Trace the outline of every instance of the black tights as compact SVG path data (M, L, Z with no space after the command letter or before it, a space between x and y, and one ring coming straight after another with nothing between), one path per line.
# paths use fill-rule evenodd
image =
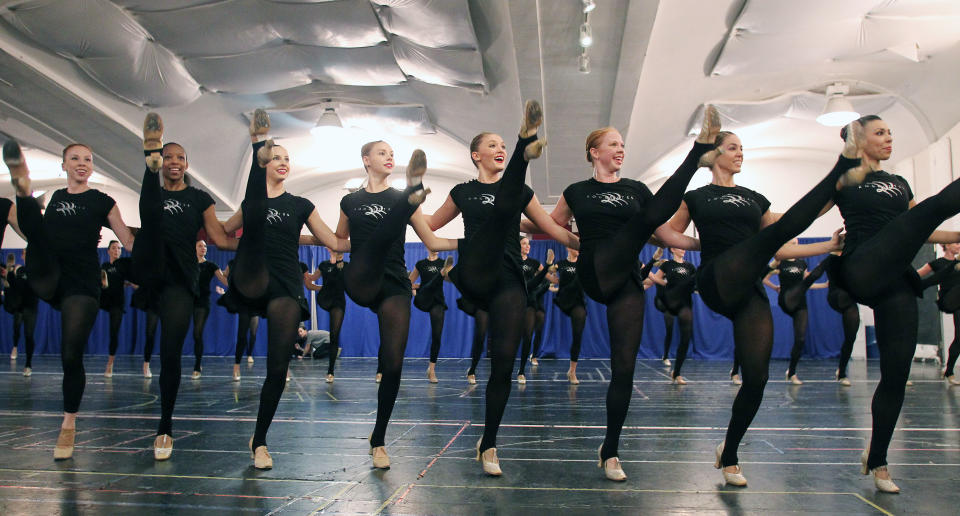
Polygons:
M40 298L49 301L55 296L60 279L60 267L58 257L52 252L48 235L37 200L32 197L24 197L16 196L18 224L27 241L25 261L27 269L29 284Z
M238 328L235 352L235 364L240 364L245 350L248 356L252 356L253 350L255 344L260 318L245 311L241 310L238 314Z
M509 239L517 239L517 233L511 233L512 222L525 207L523 203L523 191L528 163L524 157L525 147L537 139L535 135L528 138L519 137L510 159L500 179L491 214L487 220L478 228L469 241L461 240L457 266L450 271L450 277L465 297L484 306L494 297L498 295L497 289L502 271L502 267L494 265L504 263L504 248ZM518 313L522 314L522 308Z
M297 328L300 321L301 309L296 300L290 297L277 297L268 302L266 311L268 323L267 358L267 373L261 392L253 443L253 449L266 445L266 434L279 404L286 382L286 377L293 345L297 338Z
M610 337L612 375L606 397L607 423L605 438L601 450L602 460L618 456L619 439L632 396L633 382L636 359L642 336L645 300L644 291L634 280L625 283L617 296L607 303L607 319Z
M759 408L769 373L768 369L773 339L773 322L769 304L759 280L765 274L769 260L782 245L798 235L817 217L819 212L835 194L837 181L842 173L857 164L857 160L849 160L841 156L831 172L781 216L779 220L752 236L729 248L713 260L701 266L697 278L701 296L708 307L732 320L734 329L735 357L742 368L742 385L735 400L726 436L721 465L726 466L737 465L737 447Z
M579 305L572 308L569 315L571 323L572 335L572 340L570 352L570 358L571 362L577 362L580 354L583 334L587 315L584 305Z
M525 369L529 356L531 356L531 347L534 341L535 337L539 338L542 333L545 321L545 312L536 308L527 307L524 313L524 326L522 342L520 353L520 367L518 372L519 376L525 374ZM535 352L532 356L536 356Z
M377 310L380 334L380 346L378 355L379 371L383 374L379 385L376 423L369 441L371 447L384 446L386 429L395 404L400 384L403 361L409 329L410 313L410 297L402 295L394 295L383 300Z
M876 333L881 365L881 379L874 394L872 406L873 418L873 430L868 465L872 469L886 464L886 453L902 404L911 361L916 347L918 321L915 283L912 279L910 263L932 232L945 220L960 211L960 181L954 181L939 192L899 215L867 240L839 258L839 267L845 288L856 300L874 307Z
M952 313L955 333L954 338L949 348L947 360L945 366L945 377L953 377L955 365L960 354L960 311L956 311Z
M13 344L15 350L19 341L21 324L22 325L25 345L26 359L25 367L32 367L32 358L35 348L35 343L34 336L37 319L37 307L24 307L14 314L14 321Z
M480 361L483 351L483 347L487 337L489 318L488 312L480 309L476 309L474 316L475 325L471 350L471 365L467 373L469 375L475 375L477 367Z
M159 313L149 308L146 312L145 347L144 348L144 362L149 363L151 359L155 344L157 330L160 318Z
M99 307L98 300L92 297L83 295L71 295L62 299L61 306L61 356L63 372L62 388L64 403L64 413L78 413L85 386L85 373L83 365L83 353L93 327Z
M692 318L692 307L683 305L675 315L669 311L664 312L664 319L667 329L667 334L664 345L664 357L666 359L672 339L672 332L674 319L679 326L679 331L680 341L678 346L672 374L673 379L680 375L680 372L687 355L692 334L693 323Z
M339 351L339 343L340 333L344 318L344 309L339 307L334 307L329 310L330 320L330 347L329 362L327 374L334 374L334 370Z
M436 303L430 310L431 335L430 362L435 364L438 358L440 349L444 322L445 308L441 305Z
M111 357L116 355L119 344L119 333L124 311L122 306L118 307L112 307L108 310L109 318L109 354Z
M804 349L809 316L807 307L798 310L791 315L793 325L794 341L791 351L789 367L786 374L788 378L796 374L797 365Z
M673 215L680 205L684 193L692 177L697 170L700 157L712 148L711 144L696 143L685 159L671 177L666 180L654 196L646 204L643 210L639 211L629 218L613 235L605 239L602 246L589 246L581 250L580 258L577 263L577 274L587 294L592 298L600 302L606 303L618 296L624 285L634 272L638 254L653 232Z
M200 306L194 307L193 316L193 333L195 358L194 371L198 372L202 370L202 358L204 350L203 333L210 310L210 306Z
M160 389L161 414L157 435L172 435L172 416L181 379L181 357L194 305L194 297L191 291L181 285L169 284L163 287L160 296L159 317L161 322L160 345L161 368L159 381Z
M496 438L510 393L512 368L523 329L523 316L526 303L526 293L522 284L498 282L500 286L489 304L489 318L498 323L489 327L491 372L486 389L485 427L480 446L481 452L496 446Z

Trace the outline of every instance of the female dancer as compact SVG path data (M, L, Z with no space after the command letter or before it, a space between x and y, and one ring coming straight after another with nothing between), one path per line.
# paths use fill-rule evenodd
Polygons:
M696 268L690 263L684 261L685 249L671 248L672 259L660 263L658 272L650 277L657 285L655 307L663 313L666 330L666 334L664 342L663 363L670 366L669 351L675 319L679 327L680 340L672 373L672 383L682 385L687 383L684 377L679 374L687 354L692 334L693 321L692 304L692 295L695 288L695 278Z
M97 314L100 292L99 262L97 250L101 226L109 226L129 251L133 245L133 236L123 220L114 200L109 196L89 187L88 181L93 171L92 151L84 144L70 144L64 150L62 168L67 174L67 188L56 190L42 216L37 200L33 198L29 171L18 142L11 140L3 145L3 159L10 172L12 183L17 196L17 220L27 240L26 257L30 285L39 296L61 311L61 354L63 373L64 416L54 452L55 460L72 458L76 428L76 419L85 384L85 375L82 361L83 353Z
M259 326L260 318L246 306L242 304L233 296L223 295L217 300L217 304L223 307L231 314L237 314L238 325L235 350L235 362L233 368L233 381L238 383L241 379L240 366L244 352L248 354L248 364L254 364L253 351ZM229 280L230 271L235 267L236 259L231 259L223 273Z
M196 257L199 265L198 282L198 295L194 306L193 317L193 330L195 361L192 375L194 379L200 378L202 369L201 364L204 348L203 333L210 311L210 283L215 276L223 286L227 286L227 277L216 263L206 260L207 246L205 240L198 240L195 245ZM216 291L222 295L224 291L220 286L216 286Z
M523 317L526 304L526 289L521 270L519 242L519 221L521 211L555 239L571 247L578 247L579 243L573 235L553 222L544 211L530 188L524 184L528 160L539 157L546 142L536 140L537 127L542 123L542 110L538 102L527 101L518 141L508 163L505 143L500 136L490 133L479 133L470 144L471 158L478 171L478 179L457 185L437 212L430 217L430 227L434 229L444 226L459 213L463 213L465 238L461 240L458 263L451 273L452 279L464 296L488 313L493 323L490 327L491 373L486 390L486 407L484 432L477 445L477 458L488 475L498 476L502 474L496 452L496 437L511 388L510 376L523 330Z
M172 416L181 379L181 354L195 304L201 292L198 284L199 266L197 255L196 236L201 227L220 249L236 248L236 240L228 237L216 216L214 202L210 195L187 184L185 180L188 164L186 150L177 143L162 144L163 124L157 113L147 113L143 128L143 148L146 161L139 204L142 226L132 253L135 281L147 296L147 307L156 307L161 325L160 336L161 371L160 376L161 415L154 445L154 459L160 461L169 459L173 451Z
M361 149L361 156L367 175L367 187L342 197L340 218L337 228L337 236L342 239L351 238L351 261L344 271L346 293L358 304L374 311L378 317L380 332L380 346L378 356L378 376L380 382L376 423L369 439L370 449L374 467L385 469L391 465L385 447L385 432L398 394L404 353L409 330L411 287L403 256L405 227L409 222L429 250L455 250L457 241L435 237L418 208L429 191L422 186L422 178L426 171L426 156L418 149L413 153L406 171L407 187L403 192L390 188L388 180L394 166L393 151L385 141L366 143Z
M254 156L241 208L223 225L226 232L231 233L243 227L243 233L238 246L235 266L230 270L227 306L235 304L265 316L269 320L268 333L267 374L261 392L255 432L248 444L256 469L272 469L273 462L266 445L266 434L277 408L285 386L292 345L296 341L299 322L309 317L308 305L303 293L303 276L299 268L298 250L301 228L305 225L324 245L339 250L347 250L350 243L336 237L320 218L312 203L306 199L292 195L285 191L283 182L291 172L288 151L267 138L269 120L265 110L257 109L251 119L250 132Z
M122 249L119 241L111 239L107 247L108 261L101 264L101 283L100 308L109 314L109 354L104 377L111 378L113 374L113 366L119 343L119 333L124 311L125 300L124 289L126 283L132 276L132 264L130 258L120 258Z
M806 301L806 290L828 288L827 282L817 284L813 283L819 275L810 279L811 272L807 270L807 262L801 259L787 259L780 261L775 260L770 264L771 270L763 279L763 283L778 292L778 304L785 313L791 317L793 323L794 343L791 350L790 361L786 376L787 381L795 385L803 384L796 374L797 366L805 345L808 321L808 311ZM776 285L770 281L770 277L775 274L779 276L780 284Z
M419 310L430 313L431 335L430 359L427 371L427 376L430 383L438 383L438 379L435 373L436 364L439 354L445 313L447 309L443 292L443 279L452 267L453 257L448 257L441 262L436 252L431 250L427 258L417 262L413 271L410 272L409 279L413 283L419 277L421 281L419 286L414 286L414 304Z
M344 317L346 304L343 275L343 269L345 265L343 254L327 248L330 256L328 261L321 263L310 279L314 281L322 276L322 287L315 295L317 306L329 313L330 349L329 359L326 379L326 383L334 383L334 367L340 351L339 339Z
M546 277L551 270L555 271L556 267L553 267L554 253L552 249L547 249L546 268L537 260L528 256L530 249L529 238L523 236L520 240L521 258L521 265L527 292L527 307L524 313L524 328L520 353L520 366L517 377L518 384L526 384L525 369L528 360L535 357L537 349L531 354L531 347L535 335L538 340L542 340L542 332L545 321L545 313L543 305L543 298L550 284ZM531 360L534 365L538 365L535 361Z
M143 377L147 379L152 378L152 373L150 369L150 363L155 345L157 331L159 323L159 317L158 308L155 303L156 296L149 294L149 288L140 288L140 286L134 283L133 285L134 291L131 296L130 306L138 310L143 311L146 315L146 322L144 330L145 338L142 371Z
M9 286L5 296L4 307L14 315L13 342L13 348L15 352L19 339L21 325L23 329L26 356L26 360L23 375L29 378L32 374L32 358L35 348L34 335L37 321L38 303L39 299L29 284L26 266L18 266L13 261L13 267L7 267L6 280ZM12 358L16 358L16 353L11 353ZM25 250L22 257L25 261Z
M889 492L899 492L886 467L886 453L904 398L904 391L916 345L918 322L918 307L915 297L923 287L910 263L924 242L951 243L960 241L960 233L935 230L943 221L960 211L960 182L954 181L938 193L920 203L914 202L910 188L902 178L880 170L880 161L888 159L892 151L892 135L886 122L871 114L858 120L862 133L856 134L863 161L869 168L858 177L863 183L846 187L836 193L835 202L844 218L847 234L843 255L834 261L835 275L831 277L858 302L873 307L881 362L881 378L874 395L872 406L873 430L870 444L861 457L863 474L872 474L878 490ZM853 131L845 130L840 135L846 137ZM889 272L904 271L898 275Z
M956 302L958 291L954 291L960 284L960 262L957 257L960 252L960 244L954 243L950 244L942 244L943 256L924 265L916 271L924 280L925 285L937 276L936 280L939 285L938 306L943 312L953 316L955 336L949 348L945 367L942 373L943 378L951 385L960 385L960 381L954 377L954 370L960 351L960 306Z
M687 193L680 208L667 227L682 234L692 219L699 231L702 244L702 262L697 274L697 288L708 307L732 320L734 327L735 353L743 368L743 384L736 397L725 440L717 446L715 467L722 470L725 481L731 485L746 486L746 480L739 467L736 453L741 439L759 408L767 378L773 338L772 314L761 279L768 270L768 261L776 254L779 259L805 257L829 252L839 246L839 229L831 241L800 246L787 244L809 225L837 191L843 174L859 164L856 160L856 146L852 139L829 174L784 214L778 215L769 211L769 201L757 192L735 185L733 176L740 172L743 156L740 139L731 132L719 132L714 141L715 150L709 157L713 179L709 185Z
M489 324L489 315L485 310L481 309L464 297L459 297L457 301L458 308L465 313L474 318L474 331L471 349L471 365L466 374L467 378L468 384L472 385L476 384L476 369L482 357L485 341L486 343Z
M609 127L594 131L586 138L586 160L593 165L593 178L567 186L552 214L554 220L563 226L576 216L583 244L577 266L577 273L586 293L595 300L607 305L607 317L610 334L612 378L606 396L607 426L604 441L598 451L601 466L608 479L618 481L626 480L618 456L619 438L629 405L636 359L642 333L642 317L644 306L644 276L639 276L637 257L645 242L662 225L677 208L684 190L697 169L700 157L711 148L707 141L718 129L719 124L717 112L712 107L707 110L704 130L685 160L654 197L644 183L620 177L619 173L624 159L623 138L616 129ZM671 241L663 241L671 245L696 247L692 239L681 235Z
M566 315L570 318L572 333L572 342L570 350L570 364L566 375L568 380L571 384L576 385L580 383L576 375L577 365L581 348L582 338L587 315L583 290L578 278L576 269L579 255L579 250L567 247L567 258L557 263L558 270L557 287L557 293L553 303Z

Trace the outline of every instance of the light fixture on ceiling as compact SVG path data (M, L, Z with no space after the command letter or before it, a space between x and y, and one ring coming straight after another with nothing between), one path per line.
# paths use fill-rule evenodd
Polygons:
M578 58L578 69L580 73L589 74L591 70L590 69L590 58L585 48Z
M585 20L581 25L579 31L579 43L581 47L585 48L589 48L593 43L592 32L592 28L589 22L588 16L585 16Z
M582 0L582 5L583 13L589 13L593 11L596 7L596 4L594 0Z
M333 107L326 107L323 113L315 125L310 131L313 136L322 136L327 131L331 129L339 129L343 127L342 123L339 117L336 113Z
M853 106L844 96L849 93L849 86L841 83L836 83L827 86L825 96L827 97L827 101L823 111L815 120L822 125L833 127L837 127L845 125L859 118L860 114L854 110Z

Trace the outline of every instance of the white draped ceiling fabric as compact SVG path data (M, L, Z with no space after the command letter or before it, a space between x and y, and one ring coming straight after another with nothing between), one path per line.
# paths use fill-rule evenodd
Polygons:
M94 82L118 97L141 107L160 108L189 104L203 94L266 94L314 83L353 86L401 87L410 80L483 92L489 88L466 0L286 0L282 2L265 0L36 0L7 2L3 17L26 37L41 46L76 63ZM359 104L342 106L341 119L360 128L374 120L407 133L435 133L423 106L365 106ZM307 108L287 113L295 120L315 122L322 112L305 98L297 104Z

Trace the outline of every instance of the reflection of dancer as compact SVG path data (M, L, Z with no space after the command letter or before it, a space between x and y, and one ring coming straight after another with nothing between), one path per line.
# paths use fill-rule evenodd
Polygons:
M107 379L112 377L115 357L119 343L119 333L124 311L125 300L124 291L125 284L132 276L132 263L130 258L119 258L122 250L119 241L113 240L109 242L107 251L109 260L101 265L101 278L102 286L100 298L100 308L109 314L109 355L104 375Z
M330 321L329 325L330 339L330 352L326 379L326 383L334 383L334 368L341 349L340 340L340 334L344 318L346 304L343 275L344 262L342 253L333 251L328 248L330 259L318 265L317 269L309 278L312 282L322 276L322 286L315 296L317 306L329 313Z
M34 337L37 320L38 304L39 299L28 283L27 267L17 265L13 254L9 254L7 258L7 266L4 280L5 286L4 309L13 315L13 349L11 353L11 359L16 360L16 352L22 326L23 332L26 356L26 360L23 374L26 378L32 375L32 358L35 348L35 342ZM25 250L22 254L25 260Z
M207 246L205 241L199 240L195 243L196 255L199 264L198 285L198 293L193 313L193 331L195 362L192 377L195 379L200 377L202 369L201 365L204 348L203 334L210 311L210 283L215 276L223 286L227 286L227 277L216 263L206 260ZM217 286L216 291L220 294L224 293L223 287Z
M414 305L420 310L430 314L431 334L430 360L427 371L427 376L430 383L439 383L435 370L441 344L444 316L447 309L443 292L443 281L446 275L452 267L453 258L449 257L441 261L435 251L430 251L427 259L418 261L409 276L411 283L420 278L419 286L414 286Z
M954 370L960 351L960 287L960 276L958 254L960 254L960 243L942 244L944 256L930 262L917 270L918 274L925 277L924 282L925 286L935 283L939 285L938 306L942 312L952 315L954 324L954 338L949 347L945 367L942 372L943 377L950 385L960 385L960 380L955 379Z
M778 304L783 311L791 317L793 323L794 341L791 352L789 365L785 378L794 385L799 385L803 383L796 374L797 366L805 345L808 321L808 311L806 301L806 290L828 288L827 282L814 284L824 270L818 270L818 274L814 277L807 269L807 262L801 259L789 259L771 262L771 269L762 282L778 292ZM772 283L769 279L774 274L778 274L780 281L779 286Z
M67 177L67 187L54 192L43 215L32 191L27 165L17 142L10 140L3 145L3 159L10 172L11 180L17 195L17 221L27 240L26 263L29 284L37 294L61 312L61 353L63 376L64 415L54 452L54 459L68 459L72 456L76 431L76 419L85 386L85 374L83 366L83 352L94 324L99 304L100 290L99 260L97 250L101 227L109 226L128 250L132 248L133 236L123 221L114 199L88 186L88 181L93 171L93 155L90 148L82 144L70 144L64 149L62 167Z
M672 372L673 383L680 385L686 384L686 379L679 374L687 354L692 334L693 319L692 306L692 295L695 288L695 278L696 268L690 263L684 261L685 249L671 248L672 259L660 263L658 272L650 277L657 285L655 307L663 313L666 331L662 361L669 366L669 351L675 319L679 328L680 339Z
M572 339L570 351L570 361L566 375L569 382L575 385L580 383L576 375L577 365L581 349L582 339L587 315L583 290L578 278L576 269L579 253L577 249L567 248L567 258L557 263L556 287L551 287L557 294L554 299L554 304L566 315L570 318L572 334Z

